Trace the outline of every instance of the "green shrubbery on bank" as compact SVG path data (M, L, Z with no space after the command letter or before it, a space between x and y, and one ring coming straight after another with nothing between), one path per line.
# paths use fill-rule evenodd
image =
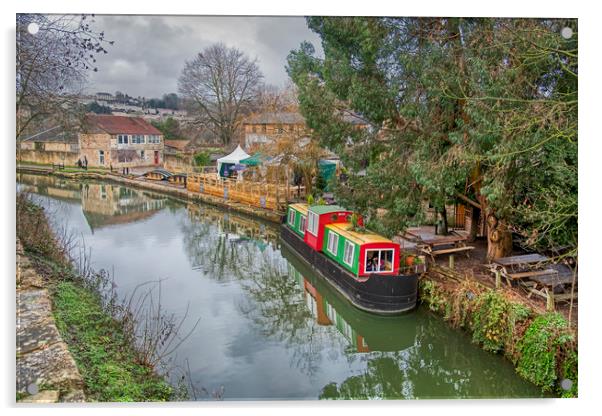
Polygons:
M54 313L58 328L63 338L68 344L84 380L88 397L100 401L165 401L170 399L172 388L150 368L138 363L136 351L128 341L119 323L105 312L97 296L85 288L72 281L62 281L57 284L54 293Z
M53 301L53 311L58 328L71 353L84 380L86 397L93 401L168 401L178 392L167 383L165 379L156 373L153 367L143 363L125 326L119 320L114 318L103 303L101 295L91 282L87 282L76 273L66 256L65 249L57 242L48 222L43 209L33 203L23 194L17 194L17 234L23 245L25 252L40 275L45 279Z
M423 304L433 311L441 314L452 326L470 331L474 342L487 351L504 354L514 364L518 374L538 386L544 391L563 397L577 397L577 380L578 374L577 343L576 336L562 315L555 313L538 314L524 304L508 298L501 292L480 287L473 282L467 281L451 285L444 285L427 277L420 280L420 297ZM570 379L569 385L561 382Z

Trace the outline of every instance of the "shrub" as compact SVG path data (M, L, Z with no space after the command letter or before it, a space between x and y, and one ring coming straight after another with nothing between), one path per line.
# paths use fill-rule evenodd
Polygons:
M211 162L211 160L210 155L206 152L198 152L193 156L194 162L197 166L209 166Z
M517 346L520 357L517 363L517 371L523 377L547 391L561 390L558 385L559 377L570 379L574 383L570 390L561 392L565 396L577 396L577 356L575 339L569 328L566 320L557 313L547 313L534 319Z
M473 340L482 345L484 349L493 352L499 352L507 349L506 346L512 343L516 326L519 322L527 320L532 312L527 307L511 302L498 292L490 290L479 296L476 300L472 322Z

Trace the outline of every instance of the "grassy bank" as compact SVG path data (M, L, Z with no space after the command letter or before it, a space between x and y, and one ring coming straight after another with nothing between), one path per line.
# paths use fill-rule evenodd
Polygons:
M25 194L18 194L17 199L17 234L23 245L25 252L38 272L44 279L51 294L55 319L63 340L67 343L85 383L84 390L89 401L165 401L174 398L176 391L159 375L141 352L137 350L131 323L117 317L113 310L120 305L107 303L102 290L102 279L88 279L77 273L67 256L68 237L54 236L43 209L32 203Z
M577 345L576 334L572 331L564 317L557 313L539 313L504 292L487 288L469 279L453 279L433 271L420 280L420 300L433 311L441 315L454 327L463 329L472 334L473 341L487 351L503 354L513 363L518 374L538 386L544 391L560 397L577 397Z

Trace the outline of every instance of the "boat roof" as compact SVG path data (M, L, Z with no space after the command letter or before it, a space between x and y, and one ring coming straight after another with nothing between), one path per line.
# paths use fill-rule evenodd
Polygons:
M310 207L309 206L309 210L319 215L335 212L348 211L348 210L344 208L337 205L314 205Z
M307 214L308 208L309 208L307 204L303 203L296 203L294 204L290 204L289 207L290 208L302 213L303 214Z
M355 231L351 231L352 224L348 222L344 223L334 223L326 225L326 228L332 229L333 231L347 239L360 245L364 244L373 243L394 243L393 241L383 236L370 232L361 233Z

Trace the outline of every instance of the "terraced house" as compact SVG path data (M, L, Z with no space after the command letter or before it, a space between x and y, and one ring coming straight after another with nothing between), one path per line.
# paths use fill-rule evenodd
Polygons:
M159 166L163 164L164 158L164 139L160 131L140 117L134 117L107 115L87 115L82 127L82 131L79 135L80 155L81 160L87 159L88 166L107 167L114 168Z

